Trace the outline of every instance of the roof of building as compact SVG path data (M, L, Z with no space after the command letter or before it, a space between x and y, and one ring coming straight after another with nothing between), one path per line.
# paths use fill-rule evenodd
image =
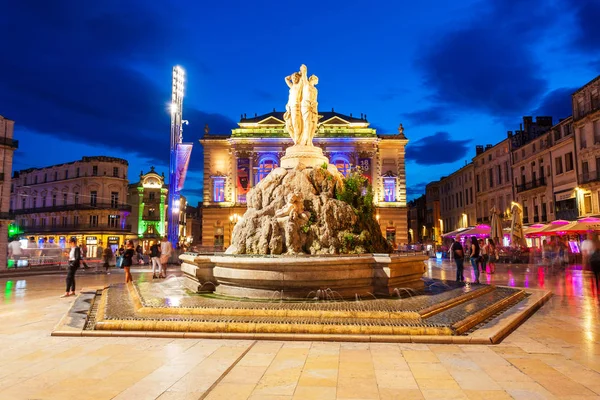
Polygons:
M347 115L336 112L332 109L332 111L325 111L327 112L320 111L319 114L320 117L319 120L321 123L331 119L337 117L346 121L350 122L367 123L366 115L362 114L361 115L362 118L356 118L351 115ZM283 122L284 120L284 111L275 111L275 110L269 113L248 118L244 114L240 120L239 124L250 123L258 123L266 120L269 118L274 118Z
M128 161L124 159L120 158L105 156L84 156L81 160L77 160L65 163L55 164L50 166L35 168L31 168L20 170L15 172L19 174L48 169L60 166L73 165L73 164L83 162L83 163L98 162L115 162L123 164L128 166Z

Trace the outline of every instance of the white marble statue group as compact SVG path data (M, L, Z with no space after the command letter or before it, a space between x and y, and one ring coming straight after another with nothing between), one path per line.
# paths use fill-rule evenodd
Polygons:
M289 88L289 97L284 116L284 120L286 124L286 128L293 140L295 145L304 146L313 146L312 140L317 130L318 119L317 102L317 96L318 92L315 86L318 84L318 78L314 75L307 77L307 67L303 64L300 68L300 72L295 72L291 75L286 77L285 81Z

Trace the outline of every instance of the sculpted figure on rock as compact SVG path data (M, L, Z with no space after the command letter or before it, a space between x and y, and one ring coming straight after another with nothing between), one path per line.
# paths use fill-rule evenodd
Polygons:
M288 132L293 140L295 145L306 146L313 146L312 141L317 129L318 118L317 101L318 92L315 86L318 84L318 77L313 75L308 79L307 72L307 68L304 64L300 66L300 71L286 77L285 81L289 88L289 95L284 118Z

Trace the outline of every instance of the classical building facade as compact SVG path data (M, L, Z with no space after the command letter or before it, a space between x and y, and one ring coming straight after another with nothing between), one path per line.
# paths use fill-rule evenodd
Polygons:
M550 149L550 155L552 162L552 186L554 202L555 219L570 220L574 220L578 218L580 213L579 210L578 195L579 191L577 179L576 160L577 154L575 146L575 140L573 132L573 125L572 116L558 123L554 128L554 132L561 133L560 138L553 138L552 146Z
M504 215L509 212L513 198L512 176L510 146L510 141L508 138L495 145L476 146L476 155L473 160L475 175L476 219L477 223L490 223L490 212L493 207L499 214Z
M434 242L441 244L442 238L442 223L440 206L439 187L439 181L435 181L426 185L425 201L426 201L426 219L425 223L428 234L428 239Z
M579 216L600 215L600 92L600 75L572 95L573 113L573 120L574 136L577 162L578 184L577 199L579 206Z
M422 243L430 240L430 233L427 226L426 220L427 216L426 201L426 196L424 194L418 198L413 200L408 203L408 243Z
M64 247L71 237L76 237L79 243L87 244L89 257L99 256L95 252L99 245L115 247L123 243L131 233L131 227L125 221L132 209L126 202L128 161L118 158L98 156L96 157L84 157L78 161L41 168L32 168L15 172L11 184L10 207L15 216L17 228L24 237L41 244L46 240Z
M128 218L128 223L144 248L148 247L150 242L162 239L167 234L168 224L168 186L165 182L164 174L158 174L152 166L150 171L146 173L142 171L139 177L139 181L128 186L128 201L132 211ZM179 208L173 211L179 213L179 235L180 241L184 241L186 236L186 198L182 195L178 204Z
M554 196L552 182L552 161L551 150L553 133L545 133L513 150L513 161L512 170L514 178L511 187L515 193L515 201L521 205L523 210L523 224L544 223L555 220L553 202Z
M448 176L441 178L439 182L439 193L442 224L442 231L445 233L453 231L459 228L463 228L474 225L476 221L475 188L475 176L473 163L470 163Z
M18 141L14 139L13 133L14 131L14 121L7 119L0 115L0 249L0 269L7 269L7 264L6 253L8 237L8 229L9 225L14 218L10 213L11 186L12 164L14 150L18 148Z
M286 131L282 112L275 112L250 118L242 117L237 128L232 130L230 135L206 135L200 141L204 148L204 188L202 218L202 245L209 247L227 247L230 243L230 237L233 227L246 208L246 196L249 190L280 165L280 159L285 153L286 148L292 145L292 140ZM407 222L405 160L405 146L408 142L401 127L397 135L378 135L375 129L370 127L365 115L359 118L332 112L320 112L318 130L313 142L315 146L321 147L331 163L335 165L342 174L346 175L353 166L361 166L364 175L373 183L377 216L383 233L389 240L397 244L407 242Z

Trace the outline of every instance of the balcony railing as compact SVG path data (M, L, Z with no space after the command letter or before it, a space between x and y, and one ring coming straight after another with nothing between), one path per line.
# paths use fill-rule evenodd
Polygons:
M159 215L155 215L151 216L147 215L146 216L142 216L142 219L148 221L160 221L160 219L161 219Z
M83 210L115 210L131 212L132 207L128 204L104 203L100 203L92 204L89 203L85 204L72 204L56 206L29 208L15 210L11 211L18 215L35 213L52 212L68 211Z
M14 220L14 214L9 212L0 212L0 220Z
M17 149L18 147L18 140L15 140L11 138L4 137L0 137L0 145L2 145L10 147L14 149Z
M144 198L143 196L143 202L146 203L160 203L161 199L159 195L159 197L150 198L149 196L145 196ZM166 197L165 198L165 204L168 201Z
M600 181L600 171L590 171L592 172L584 173L579 175L579 183L582 184L593 182L596 182Z
M579 109L577 113L575 113L574 118L574 120L578 120L600 109L600 99L598 98L593 98L592 100L584 103L584 109Z
M77 224L59 225L51 226L53 225L37 226L24 226L20 227L24 233L50 232L54 233L69 232L102 231L119 232L131 232L131 225L120 226L122 225L114 226L106 224L91 224Z
M544 177L522 184L517 185L517 193L523 192L529 190L541 187L546 186L546 182Z

